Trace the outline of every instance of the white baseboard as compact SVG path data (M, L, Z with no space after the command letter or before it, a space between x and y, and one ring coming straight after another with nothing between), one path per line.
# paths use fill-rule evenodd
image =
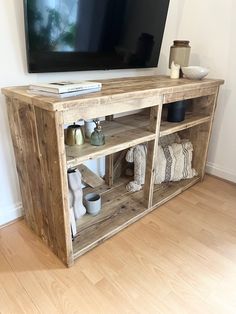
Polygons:
M222 168L213 163L209 162L207 162L206 167L206 173L208 173L219 177L232 182L236 183L236 173L228 169Z
M8 223L18 218L23 216L23 211L22 204L20 203L18 203L11 206L6 207L1 210L0 217L0 226Z

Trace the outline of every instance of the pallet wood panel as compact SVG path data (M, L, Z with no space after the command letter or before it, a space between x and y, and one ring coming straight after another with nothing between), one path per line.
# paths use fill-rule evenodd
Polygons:
M185 120L180 122L175 123L166 121L162 121L161 123L160 130L160 137L181 131L182 130L194 127L194 126L205 123L210 121L211 117L206 115L206 116L199 114L194 114L190 113L185 115Z
M81 164L77 166L77 167L81 174L82 180L82 182L94 188L99 186L103 184L104 184L104 180L99 176L92 171L86 166L82 164Z
M73 117L79 113L81 118L95 118L100 111L102 116L133 110L136 106L136 109L146 108L160 104L162 99L162 95L166 96L164 103L170 102L183 99L186 99L186 93L190 93L187 97L192 98L207 94L214 94L214 90L210 91L208 90L223 84L224 80L219 80L205 79L200 81L185 79L173 80L166 76L142 76L138 77L122 78L104 80L100 80L102 84L102 89L100 92L62 99L44 96L33 95L28 92L28 87L26 86L7 88L1 89L6 96L14 97L46 110L59 111L64 111L64 123L70 123L75 121ZM111 111L111 103L114 108ZM137 100L140 99L141 103Z
M150 111L150 123L149 127L152 132L154 132L156 137L155 140L148 142L147 147L147 156L146 167L145 176L144 193L144 197L143 202L145 207L148 208L152 207L153 191L154 187L154 183L155 167L154 169L156 154L157 154L158 144L160 129L160 125L162 109L162 106L155 106L157 107L152 107Z
M153 204L156 204L156 206L159 206L163 204L184 191L196 183L200 181L200 178L201 177L197 176L190 179L181 180L177 182L173 182L163 183L159 185L155 185L154 187L153 200Z
M26 143L26 139L23 136L22 128L25 125L21 125L20 116L20 108L26 108L26 110L30 111L30 106L15 99L7 97L7 105L9 122L12 139L13 146L15 154L16 160L16 165L18 176L21 192L22 201L25 214L25 219L28 226L39 236L42 223L40 218L35 224L36 218L33 210L33 202L31 189L30 178L30 174L27 167L27 156L24 147Z
M208 140L208 136L211 124L211 120L210 122L200 125L196 126L190 129L180 132L180 137L190 139L193 145L194 150L193 151L193 159L192 163L193 167L197 172L201 178L203 178L205 169L205 166L207 154Z
M111 187L113 184L113 176L114 178L113 171L114 158L113 154L111 154L106 156L105 157L105 180L107 184ZM110 115L105 117L106 121L110 121L110 122L114 120L114 116L112 115Z
M215 106L215 98L217 94L218 96L218 89L216 89L216 93L215 94L204 97L197 98L192 100L191 111L194 113L192 114L197 114L201 113L201 114L210 116L211 117L214 112Z
M39 144L42 178L43 182L42 186L43 190L39 197L44 202L42 216L44 223L42 230L42 238L52 250L65 264L70 265L72 264L71 253L72 249L71 240L71 236L69 220L68 197L65 154L63 150L64 144L64 136L63 127L60 114L42 110L39 108L35 108L35 115L37 126L38 146Z
M108 115L114 114L125 113L133 110L134 106L137 110L150 107L160 104L162 97L158 95L157 91L149 91L148 93L144 91L136 91L136 93L125 93L117 96L117 97L111 96L88 100L87 98L82 102L78 104L76 103L75 105L71 104L70 109L63 112L64 120L66 124L68 124L78 120L79 119L91 119L97 117L102 117Z
M25 217L27 224L54 252L58 256L67 264L71 264L71 252L67 250L71 247L70 232L66 236L66 229L70 229L64 213L65 204L63 200L68 195L60 188L61 176L60 178L61 168L61 163L58 163L59 154L58 149L58 130L56 127L55 114L36 108L29 104L15 99L11 100L7 98L10 127L13 133L13 144L16 156L17 169L21 190L23 207L25 212ZM66 243L66 239L69 239L69 243Z
M189 90L185 91L185 90L174 93L166 94L164 97L164 102L165 104L170 103L181 100L193 99L197 97L201 97L210 95L214 95L217 92L218 86L213 86L215 87L205 88L200 88L197 90Z
M199 99L201 100L200 104L201 108L204 108L205 112L210 113L210 118L208 122L203 124L196 125L191 128L181 132L181 133L185 138L189 138L192 143L194 148L193 157L193 166L197 171L202 181L205 173L205 169L209 144L214 116L214 112L216 108L218 94L218 90L215 95L211 96L206 99ZM197 105L198 104L194 104L194 109L196 112Z

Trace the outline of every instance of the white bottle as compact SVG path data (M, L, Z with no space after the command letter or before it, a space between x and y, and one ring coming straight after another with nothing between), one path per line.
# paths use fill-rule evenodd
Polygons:
M90 139L91 135L94 130L94 129L96 126L95 122L91 119L92 120L85 120L85 134L86 138Z

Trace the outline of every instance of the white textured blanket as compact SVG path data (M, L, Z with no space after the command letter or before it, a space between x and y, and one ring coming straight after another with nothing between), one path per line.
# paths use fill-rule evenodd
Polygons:
M155 184L159 184L163 182L178 181L182 179L186 179L194 177L197 173L192 167L192 159L193 147L192 143L188 140L184 140L179 143L173 143L169 145L165 143L163 146L159 145L158 147L157 154L155 161ZM127 186L127 190L132 191L136 191L141 189L141 185L144 184L145 179L146 161L147 149L146 144L140 144L128 150L126 157L126 161L134 163L134 181L130 182Z

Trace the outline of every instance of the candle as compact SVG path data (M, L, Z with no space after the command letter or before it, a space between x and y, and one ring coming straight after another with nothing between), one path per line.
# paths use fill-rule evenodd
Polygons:
M171 66L171 73L170 78L173 79L178 79L180 75L180 65L174 63L174 61L172 61Z

